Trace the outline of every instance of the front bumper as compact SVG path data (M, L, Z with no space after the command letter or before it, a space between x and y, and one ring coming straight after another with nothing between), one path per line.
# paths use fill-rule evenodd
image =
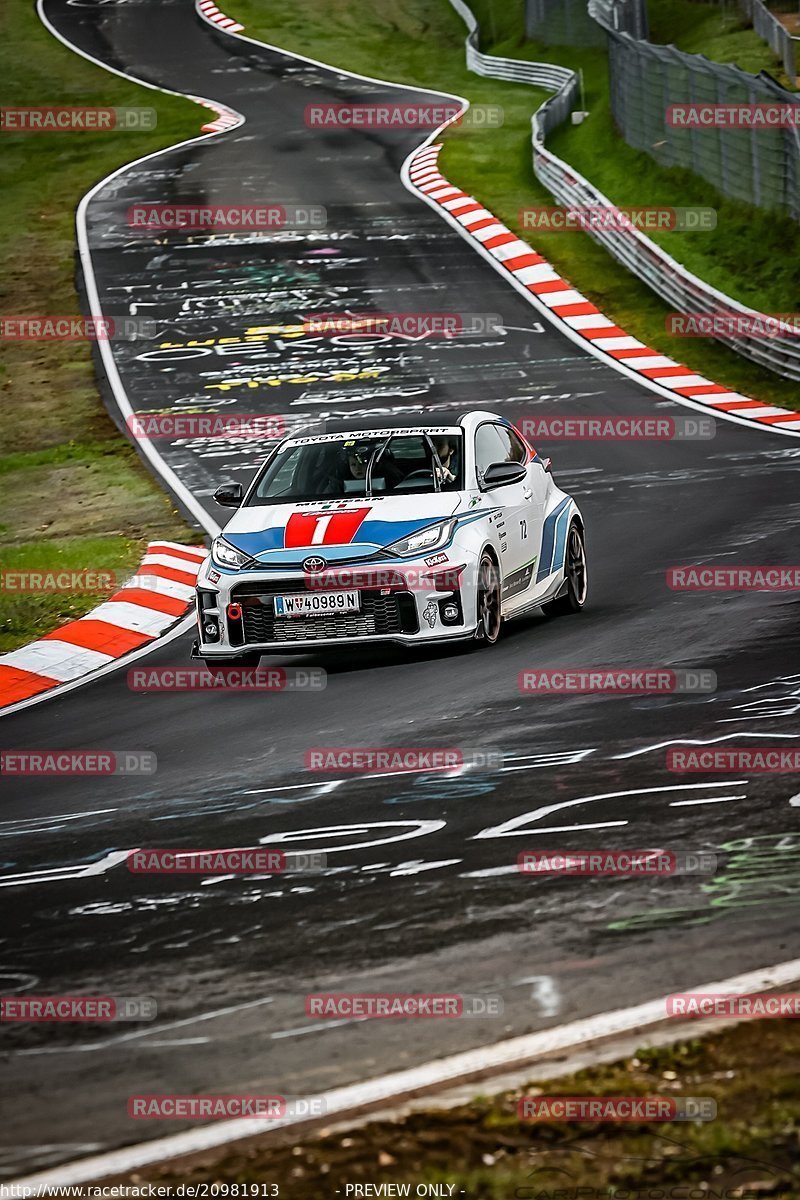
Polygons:
M306 653L322 647L388 643L407 645L442 642L471 637L475 629L475 602L468 582L475 576L464 561L431 568L421 560L413 562L369 562L337 567L335 590L357 590L360 594L360 610L356 613L326 613L321 615L282 617L275 613L274 596L328 590L328 584L299 570L271 569L260 571L224 572L209 559L203 564L197 582L198 657L228 659L251 653Z

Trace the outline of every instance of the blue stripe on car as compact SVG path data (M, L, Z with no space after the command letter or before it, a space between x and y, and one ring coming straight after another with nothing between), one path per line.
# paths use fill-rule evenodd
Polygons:
M551 571L559 570L563 568L564 564L567 531L569 522L569 512L566 508L559 516L556 525L556 540Z
M223 533L227 540L238 549L254 558L269 552L271 562L291 562L310 553L317 553L331 560L340 559L354 553L359 554L366 552L371 554L435 523L449 519L452 514L446 513L439 516L428 516L397 521L365 520L359 528L353 543L338 546L322 544L311 547L285 549L284 544L285 525L277 526L257 532L233 531ZM490 516L500 509L493 509L466 513L456 518L459 527Z
M487 518L502 510L498 507L495 508L461 515L456 517L459 528L471 523L482 518Z
M542 547L537 575L537 583L559 568L553 565L556 540L556 528L560 516L571 502L568 496L546 517L543 527L542 540Z

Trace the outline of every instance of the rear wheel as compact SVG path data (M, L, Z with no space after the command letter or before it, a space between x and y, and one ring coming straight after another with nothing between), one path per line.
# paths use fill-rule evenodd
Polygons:
M211 669L240 667L245 668L253 668L258 667L261 659L261 654L258 652L251 652L235 657L224 657L206 658L203 660L207 668Z
M568 532L565 560L566 589L563 594L541 606L547 616L557 616L578 612L585 606L588 590L588 571L583 533L577 521L573 521Z
M491 556L485 551L481 558L478 571L477 608L477 626L476 637L483 645L493 645L499 638L502 626L500 577L498 568Z

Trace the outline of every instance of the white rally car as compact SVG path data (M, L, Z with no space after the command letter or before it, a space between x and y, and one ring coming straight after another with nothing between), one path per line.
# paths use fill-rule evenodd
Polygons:
M218 488L215 501L238 510L215 542L197 578L198 640L192 652L210 665L255 665L264 652L306 652L321 647L387 642L410 645L466 639L495 644L504 619L521 616L539 605L550 615L580 611L588 595L584 523L575 501L556 486L548 465L503 418L488 412L472 412L382 423L283 439L273 450L246 491L237 483Z

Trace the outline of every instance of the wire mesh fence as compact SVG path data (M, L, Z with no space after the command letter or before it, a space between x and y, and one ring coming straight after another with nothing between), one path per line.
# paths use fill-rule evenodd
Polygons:
M637 39L647 39L649 35L649 20L646 0L592 0L586 6L591 18L603 28L626 33ZM550 0L543 0L546 4Z
M528 37L546 45L594 46L601 47L606 43L603 31L589 14L586 0L559 0L559 4L547 0L526 0L526 33ZM611 4L619 0L607 0Z
M479 51L479 26L465 0L449 0L467 24L468 34L466 41L468 67L481 75L527 82L554 92L532 115L533 164L535 175L565 208L584 206L614 210L614 203L581 174L547 148L545 141L550 132L567 120L580 103L580 83L576 72L549 64L496 58ZM596 227L588 229L588 234L680 314L738 315L745 318L740 329L756 328L766 317L717 290L692 273L639 230ZM713 331L712 337L740 354L788 379L800 380L800 339L790 334L768 337L758 333ZM637 44L628 34L613 34ZM615 0L592 0L604 4Z
M722 194L766 209L782 211L800 220L800 144L798 127L790 122L795 114L800 118L797 98L780 87L766 72L753 76L736 67L714 63L700 55L690 55L674 48L637 40L627 34L609 31L608 38L611 105L614 121L627 144L645 151L664 167L684 166L714 185ZM751 116L755 118L754 106L787 107L786 125L754 124L747 129L700 122L720 119L709 107L719 105L751 106ZM679 105L684 116L679 115L669 111Z
M719 64L699 55L648 42L647 0L527 0L527 24L530 36L559 37L564 45L586 45L586 19L602 31L608 45L611 106L615 124L628 145L647 153L664 167L686 167L715 186L723 195L800 220L800 106L797 96L783 88L766 71L755 76L732 65ZM783 53L788 73L794 77L794 49L791 37L759 0L736 0L777 53ZM779 124L754 123L746 127L703 122L703 115L720 105L779 107L784 114ZM682 125L671 120L672 105L702 107L699 120L694 112Z

